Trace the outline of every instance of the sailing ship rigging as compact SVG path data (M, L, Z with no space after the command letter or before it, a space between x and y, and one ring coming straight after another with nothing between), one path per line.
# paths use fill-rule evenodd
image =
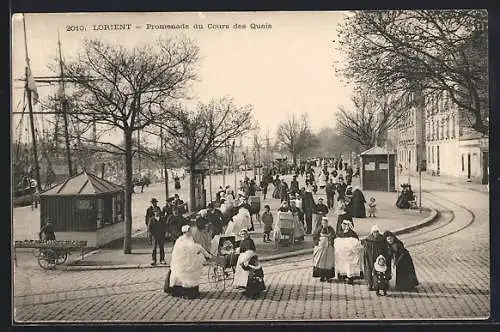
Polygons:
M73 165L70 134L75 133L78 138L80 134L78 125L71 121L68 114L71 104L66 96L64 70L60 39L58 37L59 75L54 77L49 76L39 77L33 76L30 65L30 60L28 52L28 42L26 32L26 22L23 15L23 22L26 63L24 78L20 80L24 82L24 93L22 103L22 109L19 113L20 103L13 113L21 116L15 131L17 137L14 148L13 176L14 190L14 205L20 205L28 204L32 202L36 194L49 187L56 181L56 175L54 168L54 163L59 164L59 158L61 150L65 151L65 163L67 167L67 175L72 176L77 172ZM45 86L52 86L57 83L59 87L56 97L51 100L55 103L48 106L43 104L39 101L38 88ZM45 176L42 186L41 171L44 170ZM35 104L42 111L33 111ZM45 129L43 123L47 123L52 127ZM43 116L43 120L39 121L37 116ZM25 120L28 116L28 127ZM64 138L62 143L60 137ZM64 148L60 149L62 144Z

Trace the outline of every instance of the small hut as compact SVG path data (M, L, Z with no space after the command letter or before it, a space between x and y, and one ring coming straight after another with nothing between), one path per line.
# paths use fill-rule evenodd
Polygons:
M88 247L99 247L117 239L123 238L124 232L123 216L124 212L124 188L85 171L44 192L40 196L40 221L42 225L49 217L52 221L57 240L78 240L87 241Z
M362 190L377 191L396 191L395 186L395 153L385 148L377 146L360 153L361 165L360 171L361 175L361 184Z

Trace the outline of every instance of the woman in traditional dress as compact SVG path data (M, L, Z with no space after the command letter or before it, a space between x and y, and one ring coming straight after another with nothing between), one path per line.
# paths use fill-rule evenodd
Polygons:
M366 218L366 210L365 205L366 201L364 196L360 189L356 187L352 193L352 197L349 204L349 210L351 214L352 217L357 218Z
M412 291L419 283L416 274L412 258L408 250L404 246L403 242L396 237L392 232L386 231L384 235L389 247L389 253L392 263L391 270L396 276L392 278L395 282L395 286L396 290L405 291Z
M235 268L233 286L236 288L246 288L247 283L248 279L248 271L245 271L241 266L241 264L247 265L250 259L255 253L255 245L253 241L249 236L249 232L245 229L242 229L238 235L244 239L240 243L240 250L238 259Z
M345 220L349 221L353 223L352 217L347 210L347 205L346 207L345 201L343 197L339 197L336 210L337 218L336 233L339 234L342 232L342 224Z
M243 238L240 242L239 246L240 250L239 249L240 254L245 252L249 250L255 251L256 249L254 241L251 238L248 230L244 229L243 229L239 232L239 236Z
M333 245L335 236L335 232L333 228L328 225L328 218L323 217L321 223L315 231L313 235L313 240L315 244L313 255L313 261L314 265L313 270L313 277L317 278L319 277L321 282L324 282L334 277L335 273L334 262L334 249Z
M278 199L280 198L280 193L281 187L280 189L281 184L281 180L279 179L279 175L276 175L276 176L273 182L274 188L272 195L273 198Z
M224 235L227 236L236 236L236 245L239 246L240 242L243 238L240 234L240 230L248 230L251 228L250 215L247 209L243 208L240 208L237 215L233 216L231 221L229 222Z
M386 241L384 237L381 233L377 225L373 225L370 232L369 236L362 241L364 249L363 261L364 267L364 276L368 283L369 290L371 291L375 290L373 284L372 271L377 258L379 255L383 255L388 266L390 265L390 258L388 248ZM389 275L389 270L387 274Z
M170 265L170 275L168 283L169 287L166 291L177 297L181 297L192 299L199 297L199 287L201 275L203 271L203 264L210 255L200 244L195 243L191 233L191 227L185 224L182 228L183 235L176 240L172 251Z
M338 279L342 281L346 279L348 283L352 285L354 277L361 276L361 257L359 237L354 231L352 222L348 220L344 220L342 224L342 231L339 233L334 241L335 257L335 265L337 272Z

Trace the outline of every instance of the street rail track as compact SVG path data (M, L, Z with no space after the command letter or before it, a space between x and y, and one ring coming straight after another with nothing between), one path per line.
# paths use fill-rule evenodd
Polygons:
M458 228L445 233L439 236L434 237L419 242L413 243L408 244L407 247L413 247L424 244L434 241L439 240L445 237L455 234L468 228L475 222L476 216L474 212L466 207L449 199L431 192L425 191L426 194L429 194L451 203L466 211L470 215L470 219L468 220L466 224ZM442 225L438 228L433 230L434 231L441 229L451 224L455 219L456 213L452 211L446 211L451 212L452 216L449 221ZM444 207L446 206L434 200L428 199L435 203ZM429 235L429 232L423 233L419 232L419 234L414 236L425 235Z

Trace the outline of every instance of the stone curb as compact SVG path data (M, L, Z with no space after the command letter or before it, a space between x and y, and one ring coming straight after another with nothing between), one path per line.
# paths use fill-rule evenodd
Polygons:
M152 268L162 268L169 267L169 265L160 265L152 266L149 264L123 264L121 265L86 266L59 266L57 269L67 271L80 271L103 270L137 269ZM439 215L438 211L431 208L431 214L421 222L417 224L399 229L392 232L396 235L406 234L429 225L435 221ZM291 252L273 255L261 258L260 261L264 262L311 254L313 251L312 247ZM95 250L84 255L84 257L97 253L100 250ZM135 233L133 237L146 233L146 231Z

